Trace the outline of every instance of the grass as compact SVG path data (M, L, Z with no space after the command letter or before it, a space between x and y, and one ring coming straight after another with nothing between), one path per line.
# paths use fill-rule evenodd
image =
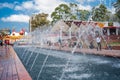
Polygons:
M113 46L120 46L120 42L111 42L110 45Z

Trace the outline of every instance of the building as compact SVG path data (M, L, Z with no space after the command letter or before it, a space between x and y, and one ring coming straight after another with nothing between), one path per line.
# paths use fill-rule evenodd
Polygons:
M120 23L116 22L105 22L105 24L103 28L103 33L109 35L107 36L112 35L120 35Z
M69 31L70 27L73 33L76 31L77 31L78 28L81 27L81 23L82 24L84 28L86 25L87 24L91 24L91 25L96 27L96 26L100 27L103 34L106 35L110 36L111 35L120 35L120 23L116 22L102 22L88 21L81 21L76 20L72 21L58 21L53 27L52 31L56 31L60 30L61 25L63 28L64 26L63 31L67 32L65 31Z
M0 34L5 33L3 34L8 34L8 35L11 33L10 29L6 28L4 29L0 29Z
M76 43L76 39L78 39L79 37L80 41L80 42L85 43L87 46L90 45L90 42L93 41L94 37L95 39L95 34L93 34L97 31L99 31L100 35L101 34L106 36L101 36L105 38L103 39L107 41L107 42L111 42L115 41L116 42L120 42L120 23L116 22L103 22L87 21L80 21L76 20L72 21L64 21L63 20L56 22L56 24L52 27L51 31L52 32L50 33L55 35L51 35L47 36L47 39L51 40L51 42L58 40L58 38L61 38L63 40L72 40L73 43L75 41Z

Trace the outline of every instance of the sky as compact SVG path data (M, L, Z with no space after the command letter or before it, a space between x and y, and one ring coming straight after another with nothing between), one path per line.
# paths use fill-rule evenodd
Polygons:
M117 0L0 0L0 29L9 28L10 30L14 30L13 29L17 32L19 32L22 28L26 30L28 33L29 29L29 20L31 15L37 13L45 13L49 14L48 19L51 20L51 17L50 16L52 12L53 12L56 7L63 3L64 4L74 3L78 4L79 8L80 9L91 10L92 8L93 7L98 6L100 3L105 4L109 11L110 10L113 14L115 11L115 10L111 3L115 2Z

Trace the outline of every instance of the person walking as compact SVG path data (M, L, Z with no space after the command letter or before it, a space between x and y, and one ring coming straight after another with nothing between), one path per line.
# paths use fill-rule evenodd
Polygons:
M101 37L99 36L96 37L97 47L97 51L100 50L101 52Z

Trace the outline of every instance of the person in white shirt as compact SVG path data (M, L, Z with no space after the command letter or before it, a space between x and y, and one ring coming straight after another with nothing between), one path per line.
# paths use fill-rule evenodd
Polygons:
M101 52L101 37L99 36L96 37L97 47L97 51L100 50Z

